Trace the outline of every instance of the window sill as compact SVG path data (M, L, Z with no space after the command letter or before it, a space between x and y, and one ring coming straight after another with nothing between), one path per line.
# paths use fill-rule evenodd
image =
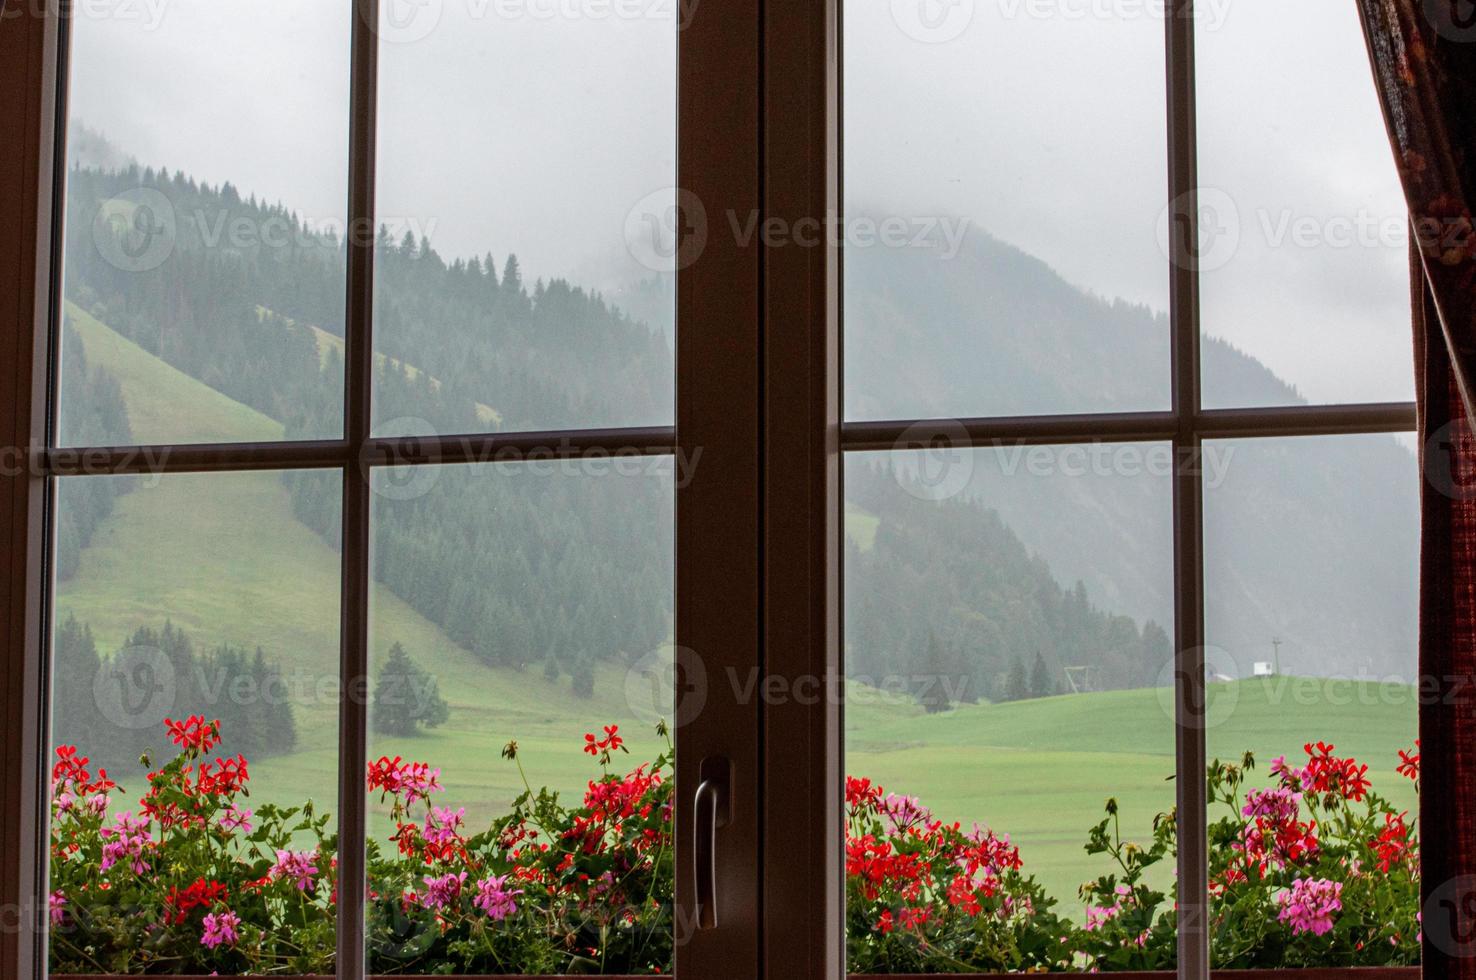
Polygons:
M1213 970L1213 980L1331 980L1420 980L1420 968L1413 966L1399 967L1366 967L1240 970ZM948 976L967 976L977 980L1014 980L1028 974L995 974L850 974L850 979L870 978L892 980L934 980ZM1123 980L1175 980L1173 971L1134 971L1090 975ZM126 975L80 974L50 974L50 980L126 980ZM455 980L544 980L548 979L508 975L459 975ZM421 978L416 975L402 974L382 980L431 980L429 976ZM604 980L653 980L650 976L624 977L611 975ZM176 976L172 980L209 980L204 976ZM295 980L334 980L330 977L303 977ZM1044 976L1069 977L1077 974L1061 973ZM655 980L671 980L658 976Z

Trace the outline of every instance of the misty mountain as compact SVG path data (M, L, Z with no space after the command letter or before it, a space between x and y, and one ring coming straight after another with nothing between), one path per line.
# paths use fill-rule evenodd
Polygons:
M947 662L975 679L974 693L991 697L1013 662L1043 657L1059 682L1067 665L1099 664L1095 686L1151 684L1172 618L1168 480L1116 473L1035 477L1012 446L973 454L970 478L955 507L922 500L908 460L853 459L847 656L870 667ZM68 298L178 369L283 422L290 436L321 437L340 427L343 242L332 233L301 227L291 209L163 171L85 166L81 159L69 182ZM1162 313L1080 292L1037 260L974 229L956 259L909 249L852 249L847 256L847 408L852 418L1133 410L1167 406L1167 322ZM447 260L422 239L393 241L382 231L377 241L376 419L417 416L443 432L653 422L671 400L671 351L659 316L668 287L652 282L624 291L641 318L568 281L523 283L514 255ZM589 662L648 649L668 627L669 534L576 534L537 513L557 503L599 510L602 521L634 529L669 522L669 483L655 478L596 502L591 490L549 492L548 480L457 480L420 500L382 503L377 545L386 584L487 661L586 674ZM1321 442L1295 455L1283 446L1232 454L1223 486L1211 492L1211 544L1209 560L1211 640L1230 650L1243 672L1279 636L1287 668L1309 673L1360 669L1410 673L1413 631L1412 582L1416 536L1412 455L1392 438L1360 439L1355 453ZM140 186L163 193L178 218L175 251L158 270L122 270L103 260L86 219ZM1205 345L1206 370L1231 376L1250 402L1293 402L1296 393L1251 357L1212 340ZM336 544L337 502L313 473L286 479L299 519ZM221 218L287 224L286 246L220 239ZM64 375L63 407L83 403L77 384L107 388L106 364L91 363ZM128 160L94 135L87 154L102 160ZM433 528L459 524L466 534L435 534ZM1299 533L1316 547L1288 544Z
M1167 316L1138 306L1092 296L1072 286L1040 261L975 229L955 259L927 249L851 249L845 267L845 398L848 418L867 419L1161 410L1169 405L1169 340ZM1392 435L1211 445L1219 471L1206 474L1207 636L1246 674L1255 660L1271 660L1273 638L1281 638L1284 669L1312 675L1361 671L1413 677L1418 526L1418 475L1414 455ZM997 510L1007 525L1067 583L1082 580L1097 603L1140 619L1172 623L1171 487L1167 478L1114 472L1067 475L1060 465L1044 467L1055 475L1032 476L1018 446L975 452L965 493ZM1304 399L1256 359L1214 338L1204 338L1203 370L1246 405L1299 404Z

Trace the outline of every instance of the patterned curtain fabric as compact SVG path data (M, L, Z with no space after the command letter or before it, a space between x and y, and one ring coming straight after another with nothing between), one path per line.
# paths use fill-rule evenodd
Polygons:
M1476 201L1476 10L1469 0L1359 0L1374 76L1411 216L1411 272L1422 473L1422 528L1420 640L1422 776L1421 799L1424 976L1444 980L1476 980L1476 444L1468 423L1476 412L1476 241L1473 237L1471 204Z

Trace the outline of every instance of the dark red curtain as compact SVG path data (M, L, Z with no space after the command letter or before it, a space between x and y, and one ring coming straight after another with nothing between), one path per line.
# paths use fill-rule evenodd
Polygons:
M1469 0L1359 0L1374 76L1411 216L1411 271L1416 380L1423 479L1420 615L1421 733L1422 755L1421 807L1424 976L1444 980L1476 980L1476 445L1467 421L1476 415L1476 242L1472 235L1471 205L1476 196L1476 9Z

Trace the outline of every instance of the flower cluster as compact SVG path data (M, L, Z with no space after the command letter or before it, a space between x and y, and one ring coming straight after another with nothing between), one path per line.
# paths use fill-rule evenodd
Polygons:
M109 815L110 791L123 791L102 769L94 778L75 746L59 746L53 770L49 912L52 970L58 972L137 974L162 972L275 973L332 972L334 937L331 872L321 875L322 855L334 850L326 815L314 815L310 807L284 809L265 804L254 811L243 804L250 777L245 758L207 758L220 741L220 724L195 714L183 720L166 719L166 731L179 753L164 765L143 775L147 788L136 807Z
M1007 837L977 825L965 832L959 823L940 820L916 798L889 793L865 778L847 779L845 859L850 965L852 972L931 972L965 963L970 970L1061 969L1071 964L1073 949L1065 940L1071 926L1051 911L1052 902L1032 879L1024 874L1020 852Z
M1210 825L1213 944L1219 964L1233 968L1401 965L1419 963L1419 843L1408 813L1397 808L1374 790L1368 765L1338 754L1334 745L1319 741L1304 744L1300 765L1278 756L1268 769L1275 782L1262 788L1247 786L1256 761L1249 753L1237 764L1215 763L1209 773L1209 797L1231 813ZM1419 781L1418 745L1398 753L1397 775Z
M371 971L384 973L421 972L427 964L453 964L458 972L518 974L669 971L673 945L672 754L665 726L658 729L667 751L625 773L610 771L615 752L629 752L617 725L607 725L601 734L584 734L582 749L600 762L602 775L588 781L580 802L566 806L555 793L529 785L515 742L502 755L517 766L526 788L507 814L479 833L469 831L465 809L439 803L439 771L422 762L383 758L370 765L366 783L390 809L392 855L380 856L380 842L371 842L367 923Z
M627 771L611 767L616 754L630 751L617 725L584 735L581 747L601 768L571 803L528 782L516 742L503 749L525 786L508 813L477 830L464 809L441 801L440 770L425 762L383 757L367 765L366 786L385 808L393 832L369 842L366 926L370 971L377 973L669 973L675 944L672 761L669 731L657 726L665 751ZM244 806L250 776L245 758L209 758L221 739L220 724L195 715L165 726L178 755L144 777L148 788L135 808L110 812L118 785L72 746L59 747L52 773L51 890L47 896L54 972L276 974L333 972L338 843L313 807ZM1106 872L1081 886L1078 911L1066 915L1026 871L1019 848L1003 833L939 818L918 798L889 792L864 777L845 780L845 860L849 968L854 973L1087 972L1172 969L1176 954L1176 906L1170 871L1177 844L1176 814L1159 814L1148 843L1123 840L1116 800L1088 835L1086 852L1106 858ZM1209 798L1226 812L1210 824L1213 956L1225 968L1400 965L1419 961L1418 842L1414 823L1375 792L1367 767L1319 741L1305 745L1302 765L1274 760L1269 785L1248 785L1255 758L1209 767ZM1399 754L1398 775L1419 782L1419 745Z

